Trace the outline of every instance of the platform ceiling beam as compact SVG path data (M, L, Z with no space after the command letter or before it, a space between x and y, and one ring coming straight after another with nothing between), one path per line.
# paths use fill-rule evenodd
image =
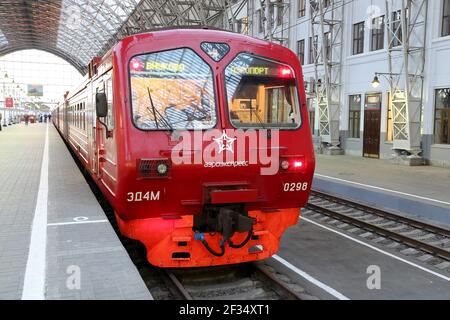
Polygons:
M226 9L234 7L241 1L209 0L72 0L43 0L39 1L13 0L2 0L0 7L0 56L12 52L25 49L39 49L54 53L66 60L82 73L86 73L86 67L92 58L103 54L113 45L123 37L160 28L190 26L206 26L232 30L233 25L230 21L236 13L231 8L227 14Z

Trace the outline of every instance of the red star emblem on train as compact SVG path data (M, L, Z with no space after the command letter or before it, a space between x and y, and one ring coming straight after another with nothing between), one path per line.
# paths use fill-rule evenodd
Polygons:
M231 152L234 153L233 146L233 144L236 139L237 138L232 138L227 135L225 131L223 131L221 136L218 138L213 138L214 141L218 144L219 148L219 154L226 150Z

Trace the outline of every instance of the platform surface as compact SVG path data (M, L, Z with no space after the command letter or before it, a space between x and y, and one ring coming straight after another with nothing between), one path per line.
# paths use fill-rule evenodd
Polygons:
M0 132L0 299L39 298L40 282L44 283L42 295L42 299L152 299L135 266L134 266L55 128L50 124L31 124L27 126L18 124L6 128ZM44 241L35 242L41 238L45 235ZM48 150L48 156L44 156L44 150Z
M318 154L316 158L316 169L313 187L321 190L364 202L382 208L391 210L442 225L450 227L450 169L430 166L411 167L394 164L386 160L381 160L350 156L330 156Z
M305 282L305 277L287 268L283 271L292 279L299 282L310 292L321 299L380 300L399 300L408 299L428 300L432 299L441 300L450 300L450 280L449 273L398 253L394 250L381 246L354 236L347 236L341 231L335 232L333 227L328 226L324 223L318 223L302 217L296 226L289 228L283 238L277 255L315 280L328 287L328 290L323 290L309 280ZM374 267L378 268L380 277L380 287L375 289L371 288L367 284L371 274L367 271ZM279 266L284 266L271 258L268 262ZM334 290L336 294L330 294L330 289Z

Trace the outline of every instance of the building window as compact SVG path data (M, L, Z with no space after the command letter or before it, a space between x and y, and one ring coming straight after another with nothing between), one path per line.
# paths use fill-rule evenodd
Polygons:
M359 22L361 23L354 24L353 27L353 55L360 54L364 52L364 22Z
M305 41L304 39L302 40L297 41L297 56L302 66L304 64L305 50Z
M277 26L278 26L282 25L283 19L283 5L282 0L277 0Z
M314 135L315 127L315 114L314 99L312 98L307 98L307 106L309 114L309 122L311 130L312 135Z
M435 143L440 144L450 144L450 88L436 90L435 103L435 126L434 131L435 139Z
M442 36L446 36L450 35L450 0L444 0L443 6L443 10L442 29Z
M242 33L242 20L240 19L238 20L236 20L236 24L235 29L237 33Z
M393 47L400 46L402 43L402 31L401 14L401 10L397 10L399 11L394 11L392 14L391 29L392 27L392 38L390 46L391 48Z
M311 64L315 63L316 55L318 48L318 36L315 36L314 42L313 44L312 37L309 37L309 50L308 63Z
M349 98L349 138L360 138L360 126L361 104L361 95L350 95Z
M269 7L269 27L267 28L272 28L274 24L275 16L275 5L269 2L270 3L268 9Z
M305 0L298 0L298 16L299 18L304 17L306 13L306 9Z
M325 32L324 34L325 42L325 46L326 62L330 62L331 60L331 54L332 50L331 43L332 45L331 37L331 33L329 32Z
M373 51L380 50L384 48L384 16L380 16L380 17L375 18L372 20L371 41L371 51Z
M258 27L258 32L261 33L263 32L264 26L263 17L261 9L258 9L257 11Z

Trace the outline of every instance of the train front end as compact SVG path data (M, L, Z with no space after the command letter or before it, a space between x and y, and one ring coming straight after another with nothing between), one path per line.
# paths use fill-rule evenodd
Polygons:
M315 163L300 65L294 53L284 47L248 37L227 32L208 30L169 30L127 38L115 49L117 62L127 67L118 68L117 78L121 87L125 88L124 107L120 120L123 134L118 147L120 182L116 197L115 209L121 232L128 237L141 241L147 247L147 259L154 265L164 267L189 267L231 264L268 258L278 251L280 239L287 228L297 223L301 208L306 204L310 191Z

